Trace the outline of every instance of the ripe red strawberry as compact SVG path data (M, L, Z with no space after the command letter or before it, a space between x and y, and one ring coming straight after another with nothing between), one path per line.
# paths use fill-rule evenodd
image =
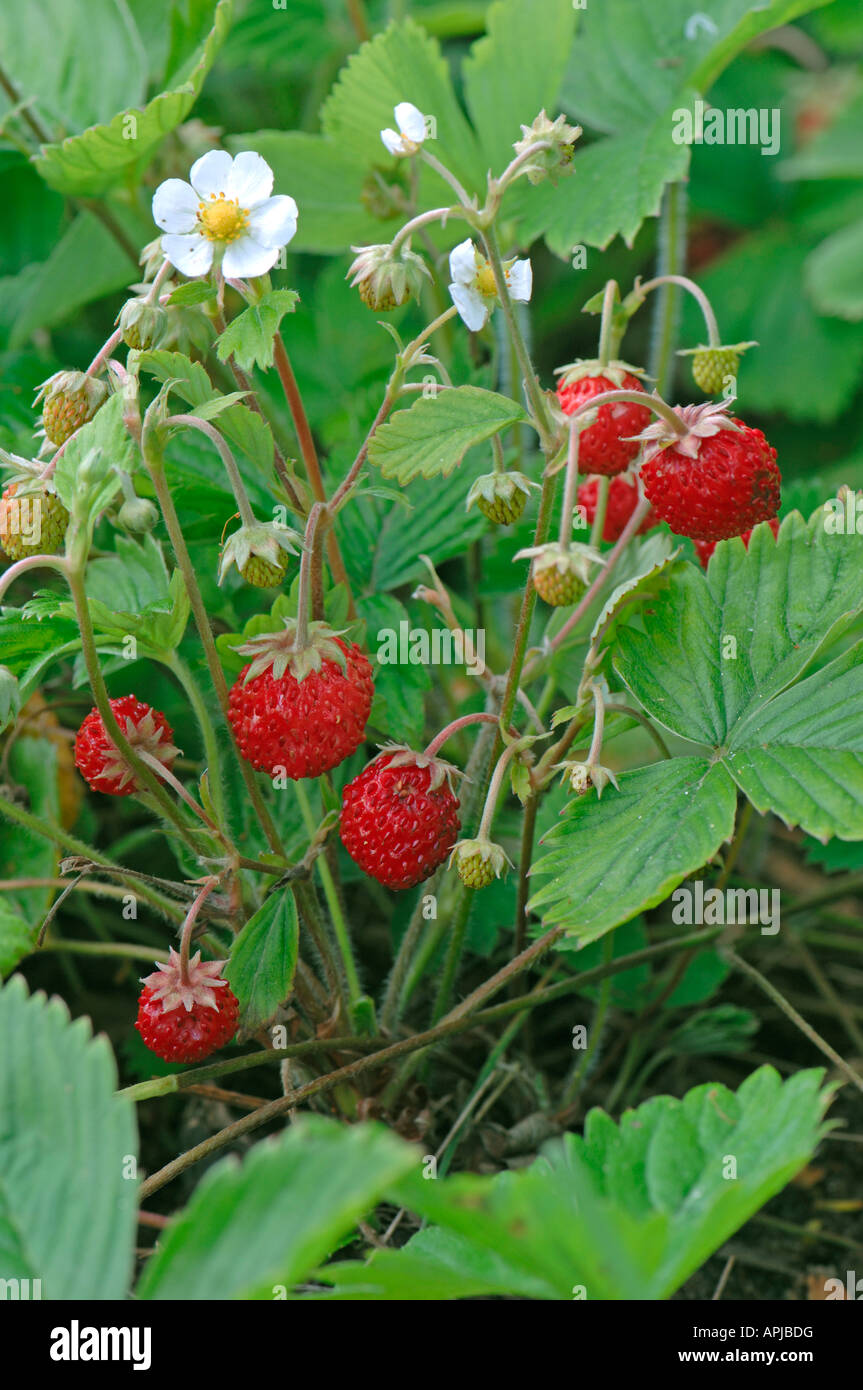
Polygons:
M714 541L705 541L695 540L694 546L702 565L705 570L718 542ZM777 536L780 524L779 519L774 517L768 523L774 537ZM747 550L752 533L752 528L742 533L741 538Z
M676 435L666 422L661 421L644 432L644 440L659 441L647 455L640 470L645 492L661 519L667 522L673 532L698 540L715 541L736 536L775 516L779 509L781 476L776 463L776 453L760 430L724 414L722 404L677 408L676 413L688 427L685 435Z
M83 721L75 740L75 763L92 790L112 795L128 796L141 790L130 767L126 764L111 740L98 709L94 708ZM173 733L164 715L131 694L109 701L116 720L133 748L149 753L169 769L180 752L173 744Z
M301 650L294 648L296 624L288 619L283 633L266 634L237 649L241 654L253 657L229 692L229 718L242 756L254 766L275 775L284 768L284 775L292 779L316 777L340 764L362 744L374 691L370 662L356 644L348 645L322 624L310 624L310 644Z
M632 403L618 402L603 405L599 408L595 422L581 432L579 446L579 467L582 472L612 476L624 471L638 454L640 444L629 437L640 434L650 423L653 415L649 408ZM579 363L564 371L557 389L558 400L563 413L571 416L578 407L604 392L616 390L644 391L640 380L618 363L612 363L602 372L589 370L599 364Z
M602 538L605 542L613 542L618 540L638 504L638 487L630 477L616 476L610 482ZM588 523L592 526L596 513L599 479L595 476L577 488L577 504L583 509ZM638 534L642 534L657 524L657 519L651 510L638 529Z
M343 789L340 835L346 851L365 873L390 889L407 890L427 878L445 860L455 844L460 827L458 814L459 802L448 782L453 769L439 759L426 759L408 749L386 749Z
M184 980L180 955L172 948L169 961L141 981L145 987L140 996L136 1028L146 1046L163 1060L172 1063L192 1063L202 1060L228 1043L236 1031L239 1003L226 981L221 978L222 961L202 962L199 951L190 959Z

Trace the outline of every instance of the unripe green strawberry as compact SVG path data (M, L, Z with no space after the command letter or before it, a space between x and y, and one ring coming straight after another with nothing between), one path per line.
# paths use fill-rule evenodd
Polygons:
M501 875L509 861L503 849L498 845L488 839L481 829L477 838L462 840L456 844L450 856L450 865L454 859L459 877L464 885L474 891L486 887Z
M104 382L87 376L85 372L69 371L58 372L41 384L36 400L42 399L42 423L47 439L58 446L64 443L76 430L93 417L107 396L107 388Z
M70 514L55 493L45 488L32 491L27 488L21 489L19 483L12 483L5 490L0 501L0 545L13 562L35 554L55 554L61 552Z
M482 857L478 852L471 855L460 856L457 861L457 871L460 879L466 887L477 890L487 886L495 879L494 869L490 860L483 861Z
M566 606L576 603L586 590L593 566L604 562L598 551L588 545L573 543L565 547L558 543L548 543L518 552L514 559L529 558L533 560L533 585L538 595L551 606Z
M499 496L490 502L480 496L477 501L478 510L490 520L501 525L511 524L521 517L526 503L526 493L517 490L508 502Z
M694 381L706 395L717 395L723 390L726 377L735 377L739 366L739 354L732 349L716 348L704 348L694 354L692 368Z
M240 571L242 578L249 584L255 587L264 589L273 588L281 585L285 575L285 567L272 563L261 556L256 554L252 554Z
M728 384L736 379L741 357L747 349L758 344L752 341L732 344L700 345L693 349L681 350L678 355L692 357L692 370L695 383L707 395L720 395Z
M117 319L125 343L130 349L141 350L153 348L159 345L167 327L168 317L166 310L157 304L149 304L142 298L127 300Z
M361 299L372 310L378 312L390 311L399 306L392 289L376 290L372 277L359 281L357 288Z
M480 512L488 519L500 525L510 525L521 517L531 488L539 486L519 472L496 471L477 478L469 491L466 501L466 510L475 504Z
M575 604L585 591L585 583L573 572L561 572L554 568L547 568L534 572L534 586L538 595L550 606L566 606Z

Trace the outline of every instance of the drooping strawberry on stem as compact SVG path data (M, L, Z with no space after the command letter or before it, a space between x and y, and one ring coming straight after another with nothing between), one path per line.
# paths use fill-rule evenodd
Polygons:
M98 709L94 708L86 717L79 729L75 741L75 761L78 769L92 790L115 796L128 796L142 791L133 771L113 742ZM111 711L132 748L139 754L146 754L169 771L179 753L173 742L173 732L164 715L132 694L110 700Z
M660 518L667 522L673 532L700 541L716 541L740 535L760 522L772 519L779 510L781 477L776 461L776 453L761 431L726 413L727 402L674 408L680 425L662 417L640 436L648 447L640 471L645 493Z
M309 517L301 562L297 618L284 619L281 630L258 635L236 649L250 659L229 692L229 718L241 755L257 769L295 780L318 777L347 759L363 742L374 691L371 666L363 651L324 622L308 620L311 555L322 539L321 507L317 503Z
M163 1060L172 1063L194 1063L202 1060L228 1043L236 1031L239 1003L222 974L224 961L202 961L200 950L190 959L190 945L197 916L204 901L218 884L218 878L208 878L195 898L183 924L180 951L170 948L169 960L140 982L145 986L139 999L136 1029L147 1047Z
M452 779L459 771L433 754L416 752L406 747L396 746L382 750L343 790L340 835L346 851L364 872L388 888L399 890L409 889L430 876L452 851L460 828L459 801L452 788Z

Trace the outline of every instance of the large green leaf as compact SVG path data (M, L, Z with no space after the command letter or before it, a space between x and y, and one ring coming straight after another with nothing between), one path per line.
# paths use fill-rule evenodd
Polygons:
M36 330L63 322L83 306L130 284L139 274L131 258L94 214L86 211L80 213L57 241L49 257L39 268L31 289L22 298L10 340L12 347L26 342ZM117 219L133 231L133 220L121 213Z
M125 4L118 0L44 0L36 7L5 4L0 9L0 46L4 68L19 96L36 104L37 114L48 118L48 124L80 129L94 121L107 121L121 106L141 100L146 91L147 63L140 36Z
M687 87L705 93L723 69L756 35L786 23L828 0L706 0L695 9L689 0L663 0L661 15L652 0L603 0L603 4L586 6L571 54L562 94L565 105L592 130L617 133L637 127L668 108L686 104L679 97Z
M297 963L299 931L296 903L289 887L271 893L261 907L248 921L234 940L225 976L240 1003L240 1024L245 1031L253 1032L271 1020L279 1007L290 995Z
M627 626L618 633L615 669L653 718L681 737L714 748L715 754L760 812L770 811L820 837L863 838L863 644L857 644L825 663L825 649L840 638L863 607L863 537L829 532L823 508L806 525L796 512L786 518L775 543L766 524L756 528L747 551L739 540L718 545L705 575L692 566L642 614L643 630ZM817 658L822 663L802 678Z
M304 251L317 254L346 252L351 245L383 242L391 238L395 226L376 220L364 207L362 201L367 175L362 164L339 144L322 136L299 131L277 131L273 130L228 137L226 145L233 152L252 149L262 155L274 170L276 191L293 195L299 207L298 230L291 244L291 252Z
M115 1094L116 1068L105 1037L93 1038L86 1018L71 1022L64 1003L36 994L29 997L24 980L16 975L0 991L0 1277L6 1277L3 1225L15 1232L18 1252L11 1265L11 1274L19 1276L25 1259L27 1277L42 1279L42 1297L56 1300L119 1299L125 1297L132 1271L137 1195L135 1166L136 1140L133 1105Z
M675 112L690 106L753 37L815 7L811 0L775 0L761 4L748 0L707 0L695 10L689 0L664 0L660 18L653 0L603 0L603 4L585 6L561 90L561 105L592 131L610 136L576 154L576 173L556 190L545 186L529 205L520 231L523 242L544 233L552 250L565 257L580 243L604 247L619 233L630 246L644 218L658 213L664 184L686 178L690 149L672 138Z
M601 1109L589 1112L583 1137L570 1134L552 1143L530 1169L484 1177L465 1175L430 1182L413 1173L399 1184L396 1194L403 1204L439 1225L423 1230L400 1251L376 1252L365 1265L337 1263L318 1271L316 1278L334 1285L334 1292L314 1297L397 1300L450 1299L498 1294L550 1300L665 1300L808 1161L824 1131L821 1121L830 1090L822 1089L822 1070L803 1071L784 1083L773 1069L765 1066L747 1078L736 1093L717 1083L692 1088L682 1100L657 1095L615 1122Z
M322 131L365 168L372 166L390 167L393 161L381 141L381 130L394 127L394 107L408 100L435 121L435 138L429 147L472 191L481 192L485 189L486 168L475 138L459 106L445 60L436 41L410 19L402 23L393 23L350 58L322 109ZM427 182L433 183L436 199L452 200L452 191L434 174Z
M7 770L7 781L18 799L32 814L48 824L57 825L60 819L57 748L48 738L30 736L25 732L12 743ZM58 848L48 839L5 818L0 811L0 879L51 879L57 871ZM39 924L53 894L53 889L42 887L17 887L3 892L5 905L22 916L31 934Z
M552 118L574 31L576 12L570 0L498 0L489 7L486 23L486 36L475 43L463 69L466 102L487 163L493 173L499 173L514 156L513 143L521 138L520 124L528 125L544 108Z
M583 244L603 248L619 233L630 247L645 217L658 215L665 184L685 178L690 158L689 146L675 143L672 137L672 118L670 108L632 125L622 133L593 143L584 149L576 147L574 175L562 181L557 188L547 184L534 190L518 232L524 244L543 234L551 250L563 258L571 255L575 247Z
M530 905L548 925L562 925L581 941L588 942L640 912L663 901L686 876L704 865L733 834L736 805L734 782L722 766L711 766L706 758L686 757L669 760L619 775L620 791L607 785L600 800L594 791L569 803L562 818L541 841L550 851L534 862L530 876L551 877L532 897Z
M522 406L508 397L473 386L447 388L432 396L418 398L410 408L398 412L375 432L369 448L369 460L380 468L384 476L405 484L418 477L447 476L461 461L468 449L527 417Z
M173 86L141 106L139 96L131 92L126 81L107 103L101 103L97 124L58 143L43 145L34 163L48 185L66 195L87 196L103 193L123 180L130 168L148 159L166 134L184 121L195 102L230 26L233 0L219 0L213 13L213 26L199 50L172 78ZM99 28L99 43L87 46L80 38L96 21L87 4L79 7L75 56L91 52L99 71L91 80L96 90L104 84L106 57ZM49 38L44 47L50 52L53 43ZM57 6L65 5L67 0L54 0Z
M137 1289L140 1298L195 1300L272 1299L279 1285L289 1291L315 1267L394 1184L419 1162L417 1152L380 1126L343 1126L315 1117L303 1117L276 1140L258 1144L241 1165L225 1159L205 1176L188 1207L167 1230Z

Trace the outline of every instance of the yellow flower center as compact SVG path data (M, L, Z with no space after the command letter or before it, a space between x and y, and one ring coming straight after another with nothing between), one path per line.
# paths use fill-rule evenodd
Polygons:
M493 270L490 264L487 261L479 270L476 277L476 287L481 294L487 296L492 296L496 294L496 287Z
M198 219L201 232L207 239L216 242L231 243L248 231L249 212L240 208L237 199L229 199L221 192L217 195L212 193L208 202L200 202L198 208Z

